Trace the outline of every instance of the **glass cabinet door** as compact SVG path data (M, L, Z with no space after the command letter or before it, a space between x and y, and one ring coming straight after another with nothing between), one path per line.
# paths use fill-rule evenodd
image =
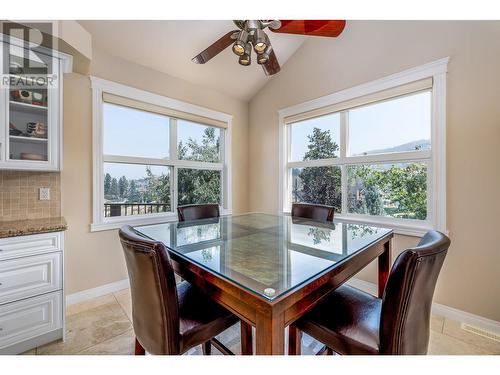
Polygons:
M8 131L6 135L6 160L13 161L25 161L29 163L46 163L50 161L51 126L51 101L57 98L57 83L53 80L58 78L58 61L49 55L11 45L3 45L8 51L7 65L3 68L8 70L9 78L8 95Z

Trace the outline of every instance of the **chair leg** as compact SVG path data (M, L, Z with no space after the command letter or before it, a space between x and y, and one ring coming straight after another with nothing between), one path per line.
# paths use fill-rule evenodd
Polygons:
M204 355L211 355L211 344L210 340L209 340L202 344L202 350Z
M334 350L329 347L325 345L320 349L316 355L334 355Z
M135 355L145 355L145 350L136 338L135 341Z
M240 322L241 342L241 355L252 355L253 353L252 331L252 326L246 322L245 323L242 319Z
M291 355L301 355L301 350L302 332L293 324L292 323L289 327L289 339L288 354Z

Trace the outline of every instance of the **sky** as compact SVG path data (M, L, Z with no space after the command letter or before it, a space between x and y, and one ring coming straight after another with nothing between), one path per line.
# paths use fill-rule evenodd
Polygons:
M367 151L392 147L413 141L430 138L431 108L431 92L422 92L396 99L349 110L349 146L351 155L361 154ZM167 158L169 154L169 117L105 103L103 112L104 122L104 154L158 158ZM338 113L306 120L292 125L292 142L291 153L292 161L302 161L309 142L307 135L311 135L314 127L330 131L335 142L340 145L340 116ZM116 178L124 175L131 180L144 177L145 167L114 163L106 163L104 170ZM206 126L182 120L178 120L177 132L179 141L186 141L191 137L200 143Z
M103 107L104 132L103 153L111 155L132 156L155 158L169 158L169 118L165 116L106 103ZM138 179L145 176L145 167L141 166L116 163L105 163L104 173L109 173L114 177L120 178L123 174L129 179ZM185 142L191 137L200 143L206 126L178 119L177 124L178 140ZM166 168L155 168L159 173Z
M431 92L423 92L397 99L357 108L349 110L349 146L351 155L361 154L367 151L389 148L413 141L425 139L430 140L431 118ZM339 114L333 114L303 121L292 125L292 142L291 155L292 161L300 161L308 150L307 146L309 141L307 137L315 126L323 130L330 129L334 141L339 145L340 119Z

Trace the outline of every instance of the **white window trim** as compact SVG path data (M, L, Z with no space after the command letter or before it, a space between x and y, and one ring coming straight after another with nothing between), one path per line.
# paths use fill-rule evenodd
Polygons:
M397 234L420 236L430 229L437 229L447 234L446 221L446 76L449 57L441 59L382 78L302 103L279 110L279 157L278 213L289 213L285 209L289 200L285 177L288 170L292 165L303 166L304 162L289 162L288 154L290 150L288 137L289 133L286 128L285 118L306 112L330 106L371 94L403 85L427 78L433 78L432 92L431 135L432 149L428 152L409 152L393 154L390 161L427 159L428 165L428 207L430 215L429 219L424 223L418 220L398 219L355 214L347 214L345 206L342 214L336 214L336 218L356 223L392 227ZM383 156L376 155L358 156L355 161L360 163L381 162L389 161L387 154ZM335 159L305 162L314 166L338 164L342 161ZM353 162L354 157L349 157L349 163ZM341 134L342 139L346 139L345 134Z
M174 168L194 168L220 170L222 175L222 192L221 215L230 215L232 211L232 183L231 150L232 115L181 101L92 76L91 81L93 118L92 116L93 138L93 220L89 227L92 232L119 228L124 225L146 225L177 220L176 206L177 198L177 181L172 177L171 190L171 198L172 212L166 213L104 218L102 208L104 204L103 187L103 162L117 160L122 162L128 157L109 155L103 156L103 126L102 119L103 97L104 92L147 103L191 114L226 123L227 125L223 132L224 136L221 157L222 163L210 163L180 160L171 160L167 161L158 159L133 157L129 158L131 162L155 165L168 165ZM172 138L169 149L173 151L178 149ZM174 121L174 133L176 132L175 119L171 119L171 126Z

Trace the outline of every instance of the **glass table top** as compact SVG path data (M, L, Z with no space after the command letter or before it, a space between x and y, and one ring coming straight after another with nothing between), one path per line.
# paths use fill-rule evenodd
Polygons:
M285 215L246 214L211 219L166 223L134 227L138 232L154 240L163 242L170 250L208 270L225 278L269 300L276 298L344 260L390 233L392 229L345 223L336 220L332 223L311 221L306 219L300 219Z

